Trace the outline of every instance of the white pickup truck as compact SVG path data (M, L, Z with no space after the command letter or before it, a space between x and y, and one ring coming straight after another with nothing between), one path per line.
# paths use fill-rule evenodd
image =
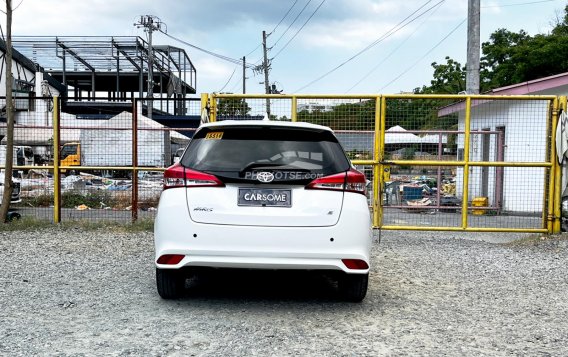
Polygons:
M11 197L11 203L17 203L21 202L20 193L20 183L18 179L14 178L13 179L13 184L14 186ZM1 203L1 199L3 195L4 191L4 172L0 172L0 205Z

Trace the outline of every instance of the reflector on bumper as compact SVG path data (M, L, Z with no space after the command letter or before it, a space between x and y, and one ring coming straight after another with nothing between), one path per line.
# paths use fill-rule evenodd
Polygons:
M185 256L186 255L172 254L167 254L159 257L157 261L157 264L171 265L175 265L179 263Z

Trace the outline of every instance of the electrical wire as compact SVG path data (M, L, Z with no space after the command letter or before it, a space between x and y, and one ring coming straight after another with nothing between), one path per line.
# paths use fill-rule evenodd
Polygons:
M508 7L519 6L536 4L550 2L558 1L556 0L542 0L540 1L536 1L520 3L507 4L499 5L495 5L481 6L481 8L497 8Z
M405 43L416 34L426 22L441 8L443 4L439 2L439 6L433 11L429 14L427 18L418 25L411 34L407 36L403 42L401 43L386 56L378 63L368 72L363 76L353 85L346 91L346 94L350 92L364 80L368 78L375 71L402 47L403 47Z
M243 61L241 60L218 54L214 52L207 50L204 49L175 37L160 30L161 33L170 38L181 43L200 51L220 59L239 65L243 66ZM245 68L253 69L255 66L251 64L245 64Z
M261 43L256 46L258 47L256 47L251 51L244 56L244 57L248 57L249 55L253 53L257 50L262 46L262 43Z
M275 32L276 30L283 21L288 15L292 9L296 4L298 1L299 0L295 0L291 7L290 7L286 13L278 23L269 34L269 35Z
M237 65L233 71L229 78L223 87L218 91L219 93L222 92L229 83L233 77L235 73L237 68L239 67Z
M326 0L322 0L321 2L304 23L298 30L288 41L276 54L272 59L275 59L290 43L302 30L305 26L311 19L316 13Z
M455 27L443 38L434 46L429 50L420 58L416 61L408 68L395 78L385 85L379 90L379 92L406 74L411 70L420 62L425 58L448 38L460 27L467 21L467 18L463 20Z
M301 10L296 16L292 22L290 23L284 32L273 45L272 47L276 46L277 44L284 36L290 29L311 2L313 0L309 0Z
M404 28L436 7L446 0L441 0L436 4L420 13L413 18L410 18L413 16L433 0L429 0L384 34L376 40L349 58L327 72L308 83L294 92L298 92L308 87L326 77L337 70L353 60L376 45Z
M241 84L242 84L242 80L240 81L236 81L234 85L231 88L229 92L231 93L235 93L236 88Z
M278 23L268 35L270 35L276 31L276 30L279 26L281 24L291 11L298 1L299 0L295 0L291 7L288 10ZM244 56L247 57L251 54L255 52L257 50L262 46L262 43L260 43L251 51ZM253 63L257 66L263 61L263 58L262 58Z

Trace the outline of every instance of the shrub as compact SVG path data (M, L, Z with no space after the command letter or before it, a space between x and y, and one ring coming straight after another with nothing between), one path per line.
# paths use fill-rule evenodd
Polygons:
M112 207L114 204L114 200L109 192L103 191L90 192L85 195L78 191L69 191L63 193L61 201L62 202L61 207L66 208L74 208L78 206L83 204L91 208L100 208L106 206Z

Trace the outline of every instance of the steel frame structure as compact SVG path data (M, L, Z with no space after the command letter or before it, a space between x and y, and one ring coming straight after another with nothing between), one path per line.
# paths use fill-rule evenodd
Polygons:
M148 63L150 52L148 43L140 37L129 36L101 37L97 36L81 37L14 37L13 44L14 48L39 66L44 71L73 91L73 95L62 95L63 99L79 101L105 97L101 93L106 93L109 100L129 100L135 97L144 98L148 91L148 83L154 83L155 92L160 99L173 95L177 98L184 98L188 94L196 94L196 69L184 49L171 46L153 46L153 78L148 78ZM82 96L86 92L86 99Z

